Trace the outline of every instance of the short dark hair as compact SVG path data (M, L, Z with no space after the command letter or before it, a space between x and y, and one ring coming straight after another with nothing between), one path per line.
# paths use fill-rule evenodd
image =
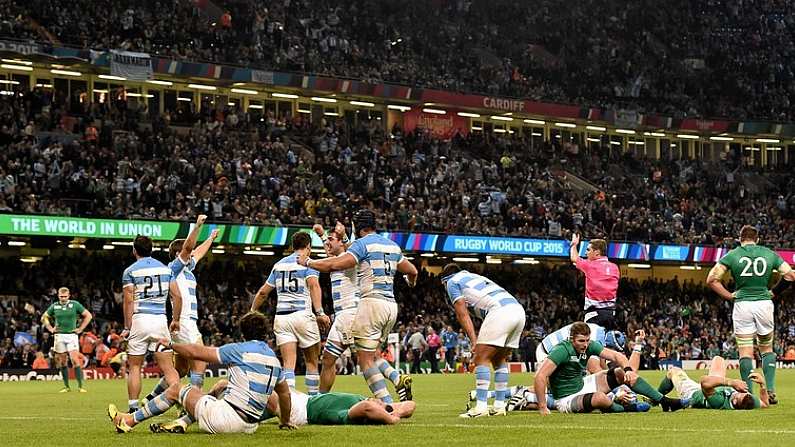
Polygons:
M441 278L446 278L459 272L463 269L457 264L453 263L448 263L450 264L445 265L443 269L442 268Z
M756 241L759 237L759 233L757 229L753 226L749 225L744 225L740 231L740 241Z
M364 230L376 230L376 218L375 213L371 210L366 208L362 208L357 211L354 215L352 220L357 232L360 232Z
M137 235L133 242L133 247L138 256L143 257L147 257L151 256L153 248L153 242L149 237L141 235Z
M175 259L182 250L184 244L186 240L184 239L175 239L170 243L169 248L169 259Z
M607 252L607 242L603 239L593 239L589 241L589 246L590 246L592 250L596 250L599 251L601 256L605 256Z
M294 250L306 248L311 246L311 237L308 232L300 231L292 235L291 244Z
M573 339L574 337L579 335L590 336L591 330L587 323L581 321L573 323L570 329L570 338Z
M754 397L751 393L746 393L735 408L743 410L751 410L755 408L755 402Z
M239 321L239 326L243 337L246 341L257 340L264 341L267 334L267 320L264 314L257 311L251 311L242 316Z

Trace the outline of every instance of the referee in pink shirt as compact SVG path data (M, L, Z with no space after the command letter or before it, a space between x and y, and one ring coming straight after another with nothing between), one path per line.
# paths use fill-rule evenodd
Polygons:
M570 249L570 258L578 270L584 273L585 277L584 321L602 326L608 330L616 329L615 316L618 286L620 277L619 267L608 259L606 255L608 245L604 239L596 239L590 240L586 252L587 259L579 258L579 246L580 238L579 234L573 234Z

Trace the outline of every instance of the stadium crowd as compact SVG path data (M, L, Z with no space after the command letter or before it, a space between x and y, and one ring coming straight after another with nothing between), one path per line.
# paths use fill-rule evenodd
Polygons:
M688 116L791 120L795 83L793 9L790 1L762 0L728 0L655 2L651 0L635 1L577 2L560 9L559 2L548 0L530 2L452 0L441 2L402 2L385 4L374 0L289 0L258 2L228 0L154 1L35 0L9 3L0 16L0 36L44 40L93 49L127 49L172 57L179 60L226 62L261 68L307 72L377 82L394 82L418 86L591 105Z
M36 89L28 94L0 98L0 144L9 148L0 155L0 212L172 220L191 220L196 213L206 213L215 221L280 225L322 222L327 226L362 205L379 210L379 227L388 230L564 237L572 231L619 240L714 244L731 243L743 223L756 224L767 243L779 247L795 247L795 182L786 167L755 169L731 151L713 163L700 160L654 161L607 147L588 147L555 139L541 143L516 135L459 134L448 141L436 139L423 132L405 133L397 126L384 132L378 120L350 124L342 119L311 124L305 118L244 113L230 106L208 109L193 117L191 127L172 126L169 114L140 121L144 111L131 109L125 99L96 103L81 102ZM573 188L567 173L576 174L595 185L593 190ZM764 171L765 183L754 181Z
M94 314L95 320L81 338L81 350L88 363L107 366L120 349L121 293L119 278L129 259L118 253L95 252L90 257L74 252L46 258L37 263L27 264L7 257L0 262L4 274L0 278L0 362L2 368L29 368L39 356L48 361L53 338L39 323L41 314L55 299L55 289L63 285L70 287L73 297ZM731 323L731 304L721 300L703 285L673 280L666 282L651 280L641 282L621 280L618 320L630 335L640 328L648 334L643 356L644 367L655 368L662 360L707 359L716 354L737 358ZM535 345L547 334L581 317L582 278L572 266L540 266L490 267L484 272L499 284L507 285L526 310L527 325L520 348L514 354L514 360L534 362ZM401 281L395 281L400 313L396 330L401 336L403 352L411 359L417 356L441 364L447 350L452 350L459 362L471 349L456 320L439 278L422 269L416 289L411 289ZM224 256L197 267L200 326L206 343L216 346L237 339L236 318L245 313L269 270L263 262ZM789 306L777 305L776 351L782 359L795 354L795 314ZM330 310L328 277L322 275L325 307ZM269 300L262 309L271 321L275 311L275 300ZM32 334L32 344L17 341L18 331ZM96 272L90 278L83 278L86 271ZM416 331L421 336L410 339ZM155 252L158 258L165 252Z

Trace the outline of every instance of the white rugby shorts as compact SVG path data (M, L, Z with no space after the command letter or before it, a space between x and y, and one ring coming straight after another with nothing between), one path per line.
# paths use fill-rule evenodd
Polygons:
M78 351L79 347L79 339L78 334L72 333L56 333L54 337L54 343L53 348L56 353L65 353L69 352Z
M732 317L735 336L742 335L768 335L774 331L774 305L772 300L761 300L757 301L740 301L734 303Z
M355 319L352 328L353 337L357 348L366 351L376 351L386 339L394 326L396 322L398 310L397 303L377 298L365 298L360 301Z
M518 348L520 339L525 325L525 313L523 308L517 304L510 304L490 311L483 320L477 340L478 344L490 345L499 347Z
M297 311L290 314L284 315L276 315L274 321L274 330L277 346L293 342L297 343L299 348L304 349L319 343L320 341L320 334L315 314L308 311Z
M165 315L138 314L134 314L129 334L127 351L128 355L144 355L149 351L155 352L161 339L171 340L167 320Z
M201 430L210 434L221 433L239 433L252 434L258 429L258 424L246 423L237 412L223 399L219 400L210 395L205 395L200 398L196 404L194 414Z

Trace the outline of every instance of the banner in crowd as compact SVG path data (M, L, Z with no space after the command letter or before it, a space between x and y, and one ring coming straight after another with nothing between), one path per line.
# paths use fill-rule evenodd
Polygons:
M139 234L147 236L157 241L167 241L187 237L194 224L190 222L166 222L142 220L98 219L52 216L0 214L0 235L15 236L57 236L129 241ZM380 234L395 242L404 250L411 252L435 252L449 254L476 254L554 257L564 258L569 256L569 240L551 239L424 233L384 232ZM731 249L723 247L693 245L649 244L638 242L613 242L608 244L608 257L616 260L633 261L712 264L722 258ZM292 235L300 231L307 232L311 235L313 248L322 248L322 240L307 227L286 227L211 223L203 226L198 239L205 240L214 229L219 230L218 244L226 244L277 247L287 247ZM777 250L787 263L795 264L795 250ZM587 245L587 240L579 246L581 256L585 256Z
M118 76L131 80L136 80L141 81L153 78L152 60L149 54L116 50L112 50L110 61L111 75Z
M470 127L466 118L458 116L454 111L449 111L445 114L437 114L424 112L416 108L403 114L403 125L405 132L412 132L419 129L425 129L438 138L447 139L453 138L457 132L463 135L468 134Z
M21 381L60 381L61 377L60 370L55 368L34 370L30 369L0 369L0 382ZM106 367L92 367L83 369L84 379L91 380L114 379L117 375L112 368ZM229 374L228 368L217 365L208 365L204 377L213 378L227 377ZM157 367L146 367L142 369L142 378L157 378L161 376L161 370ZM71 379L75 379L74 370L70 368L69 373Z

